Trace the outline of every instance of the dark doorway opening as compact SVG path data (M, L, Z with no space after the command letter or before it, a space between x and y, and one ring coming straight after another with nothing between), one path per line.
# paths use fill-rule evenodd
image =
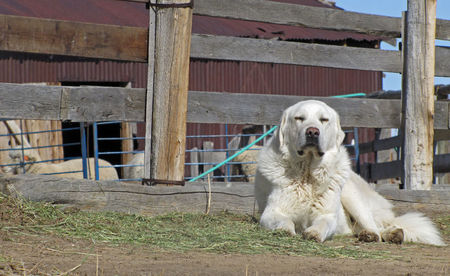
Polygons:
M63 144L80 143L80 145L73 145L64 146L64 158L73 157L82 157L81 140L80 123L68 122L62 122L63 134ZM109 162L113 165L121 165L122 159L121 160L122 144L120 139L115 140L102 140L98 141L99 158L103 159ZM121 138L121 123L109 123L107 124L97 124L98 138ZM66 86L98 86L121 87L126 87L129 83L119 82L61 82L61 85ZM89 157L94 157L94 132L92 124L85 123L86 129L87 155ZM120 178L122 170L116 168ZM72 130L68 130L66 129L76 128ZM101 154L103 153L109 153L107 154Z

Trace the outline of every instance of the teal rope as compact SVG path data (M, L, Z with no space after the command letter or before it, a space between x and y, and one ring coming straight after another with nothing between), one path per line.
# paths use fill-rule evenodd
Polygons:
M334 98L341 98L356 97L364 97L367 95L364 93L356 93L352 94L340 95L332 96Z
M192 182L198 180L198 179L203 177L208 174L220 167L251 147L261 140L269 134L273 132L277 127L278 126L274 126L268 131L262 135L254 141L248 145L243 148L239 151L228 158L207 171L198 176L191 179L187 182Z
M203 177L208 174L227 163L228 162L248 149L254 145L265 137L269 134L273 132L277 127L278 126L275 126L261 136L253 142L243 148L239 151L228 158L207 171L203 173L198 176L191 179L187 182L192 182L198 180L198 179ZM366 94L364 93L353 93L355 94L350 94L333 96L331 97L338 98L344 98L353 97L366 96Z

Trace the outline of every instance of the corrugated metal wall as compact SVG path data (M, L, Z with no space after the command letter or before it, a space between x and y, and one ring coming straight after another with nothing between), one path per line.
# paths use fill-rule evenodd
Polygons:
M375 91L381 89L381 73L379 72L308 66L248 62L212 61L193 60L190 64L190 82L189 86L191 90L248 93L270 94L293 95L316 96L327 96L360 92L366 92Z
M134 62L125 62L106 60L88 59L72 57L54 56L33 54L6 52L2 51L0 54L0 82L18 83L43 82L51 83L62 82L132 82L132 87L141 88L146 87L147 71L147 64Z

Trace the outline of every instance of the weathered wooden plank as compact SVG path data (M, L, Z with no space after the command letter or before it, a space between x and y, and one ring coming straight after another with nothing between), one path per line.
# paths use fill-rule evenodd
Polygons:
M137 89L113 87L64 87L61 99L61 115L60 119L78 122L111 121L115 120L128 121L135 121L139 118L143 121L145 101L143 99L143 89Z
M389 138L380 140L375 140L370 142L359 144L359 148L360 154L390 149L396 147L401 147L402 139L402 137L398 136L397 136ZM439 129L435 129L434 142L445 140L450 140L450 130ZM439 106L441 105L436 105Z
M338 9L322 8L293 4L281 3L272 1L250 0L195 0L195 5L194 14L245 20L252 21L256 21L279 24L340 31L349 31L389 37L400 37L401 31L401 20L397 17L392 17L343 11Z
M301 100L314 99L320 100L325 102L337 110L341 117L341 123L343 127L364 127L387 128L400 128L400 117L401 109L399 100L359 99L351 98L343 99L333 98L272 95L229 93L205 92L198 92L190 91L188 105L188 122L215 123L260 124L278 124L283 110ZM436 102L437 110L442 113L436 114L435 128L440 129L448 129L448 103L444 102Z
M405 17L405 28L403 42L403 52L402 97L403 103L401 132L404 138L402 152L403 167L402 172L402 181L406 189L419 190L430 190L433 179L433 160L434 118L435 110L434 97L435 51L436 9L436 0L410 1L408 3L408 10Z
M136 61L146 62L147 40L147 28L95 24L28 17L5 15L0 15L0 50L75 56Z
M195 5L194 14L262 22L304 27L322 29L341 31L348 31L376 35L384 37L400 37L401 33L401 18L360 13L345 11L337 9L323 8L294 4L282 3L272 1L250 0L231 0L227 1L217 0L196 0ZM446 20L438 20L436 32L437 39L450 40L450 21Z
M189 92L188 122L194 122L209 123L216 122L244 124L278 124L283 110L299 101L309 99L317 99L325 102L337 110L341 117L341 123L343 127L351 127L355 126L362 127L379 127L382 125L387 128L390 127L398 127L400 124L400 100L394 100L352 99L346 99L292 96L227 93L199 92Z
M151 129L151 153L150 164L146 163L144 176L149 179L182 181L184 176L187 102L188 96L190 44L192 24L192 8L178 8L176 9L157 9L155 16L155 30L154 59L149 62L154 62L154 74L148 78L153 78L153 92L148 95L153 96L152 120L146 122L146 130ZM174 4L185 3L185 0L164 1L164 4ZM148 157L148 147L146 151Z
M394 72L401 72L401 53L398 51L390 51L367 48L346 47L330 45L268 40L219 36L204 35L192 34L192 40L191 57L196 58L227 60L263 62L272 63L318 66L353 69Z
M435 47L435 76L449 77L450 75L450 48L446 47ZM450 28L449 31L450 33Z
M62 88L59 86L31 85L10 84L0 83L0 117L4 118L19 119L35 119L58 120L60 117L60 101L62 92Z
M402 138L400 136L397 136L393 137L380 140L376 140L369 142L360 144L359 146L359 150L360 154L384 150L391 149L395 147L400 147L402 142Z
M208 185L204 182L190 183L185 187L173 186L157 186L153 187L122 183L114 181L99 181L64 179L52 176L22 175L7 177L0 175L0 192L16 196L20 196L33 201L42 201L69 206L75 206L83 210L96 211L111 211L149 215L153 215L177 211L202 213L206 211L208 200ZM211 212L218 212L226 210L231 212L255 214L254 189L253 183L234 183L230 186L223 183L211 183ZM450 205L450 190L446 189L427 191L411 191L399 190L394 187L377 186L374 188L390 200L398 201L427 203L434 204Z
M402 164L401 159L396 161L381 163L376 163L370 164L370 181L374 181L382 179L394 178L399 177L401 176Z
M450 154L437 154L439 155L435 155L433 166L434 170L434 173L449 173L450 171Z
M121 152L126 152L121 154L121 164L127 164L131 161L133 157L132 153L125 153L127 152L132 152L134 149L133 140L132 123L124 122L121 123L120 132L120 138L124 138L121 142ZM124 171L126 170L126 167L121 167L123 168L120 168L122 174L120 175L124 175Z
M208 185L204 183L190 183L183 187L177 186L145 186L137 184L123 183L115 181L97 181L65 179L52 176L20 175L8 178L0 174L0 192L8 194L19 195L30 200L51 202L56 204L73 205L83 210L102 211L113 211L151 215L177 211L184 212L205 212L208 200ZM254 188L253 184L245 183L239 183L227 186L222 183L211 183L211 212L218 212L226 210L241 213L253 213L254 203L253 192Z
M450 205L450 189L439 189L427 191L413 190L400 190L395 187L391 187L394 185L388 186L380 186L375 189L388 200L406 202L412 203L435 204L441 204L445 206Z
M156 42L156 9L149 9L149 22L148 43L147 76L147 82L145 98L146 105L145 108L145 137L144 160L144 178L147 179L151 178L151 166L152 144L152 137L153 111L154 89L155 66Z
M443 129L435 129L434 138L435 142L436 141L450 140L450 129L445 130Z
M436 39L445 40L450 40L450 22L449 20L437 19L436 22Z
M393 72L402 73L401 51L391 51L367 48L345 47L341 46L317 44L245 38L192 34L191 58L199 58L225 60L246 61L316 66L352 69ZM450 76L450 49L443 47L436 47L436 76Z
M190 175L191 177L195 177L199 175L199 164L198 166L199 160L199 155L198 148L196 147L194 147L190 153L190 161L191 165L189 166L190 168Z

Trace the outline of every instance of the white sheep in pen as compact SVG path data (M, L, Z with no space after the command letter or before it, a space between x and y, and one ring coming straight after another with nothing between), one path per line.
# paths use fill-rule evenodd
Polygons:
M24 154L23 158L24 164L23 166L20 165L22 158L22 151L19 146L10 150L9 155L15 165L10 166L3 168L4 172L7 174L20 174L24 173L24 167L25 169L25 173L34 174L53 174L58 177L78 179L83 179L83 162L80 158L54 164L55 163L39 163L41 159L38 154L36 154L34 150L24 150ZM118 180L118 175L116 170L109 162L102 159L98 159L99 173L99 180ZM88 178L92 180L95 179L95 162L94 158L87 158L88 170Z
M247 178L249 182L254 182L254 177L256 173L256 169L257 165L256 163L260 149L263 147L256 145L254 145L239 155L235 157L232 161L234 162L238 162L242 163L241 166L242 172Z
M138 154L134 154L133 158L126 164L129 166L124 167L123 172L123 178L125 179L136 180L140 179L144 177L144 166L143 168L144 162L144 153L136 153Z
M24 173L37 174L53 174L59 177L78 179L83 179L83 162L81 158L71 160L59 163L41 163L42 159L38 151L32 148L27 139L24 136L23 139L17 139L17 144L23 144L23 150L21 146L13 147L9 150L9 157L14 165L2 167L2 169L5 174L20 174ZM99 174L99 180L119 180L117 170L107 161L98 158ZM95 179L95 158L87 158L88 171L87 174L89 179ZM14 121L4 121L5 125L9 128L10 132L15 134L22 133L22 131ZM24 161L22 166L22 161Z

